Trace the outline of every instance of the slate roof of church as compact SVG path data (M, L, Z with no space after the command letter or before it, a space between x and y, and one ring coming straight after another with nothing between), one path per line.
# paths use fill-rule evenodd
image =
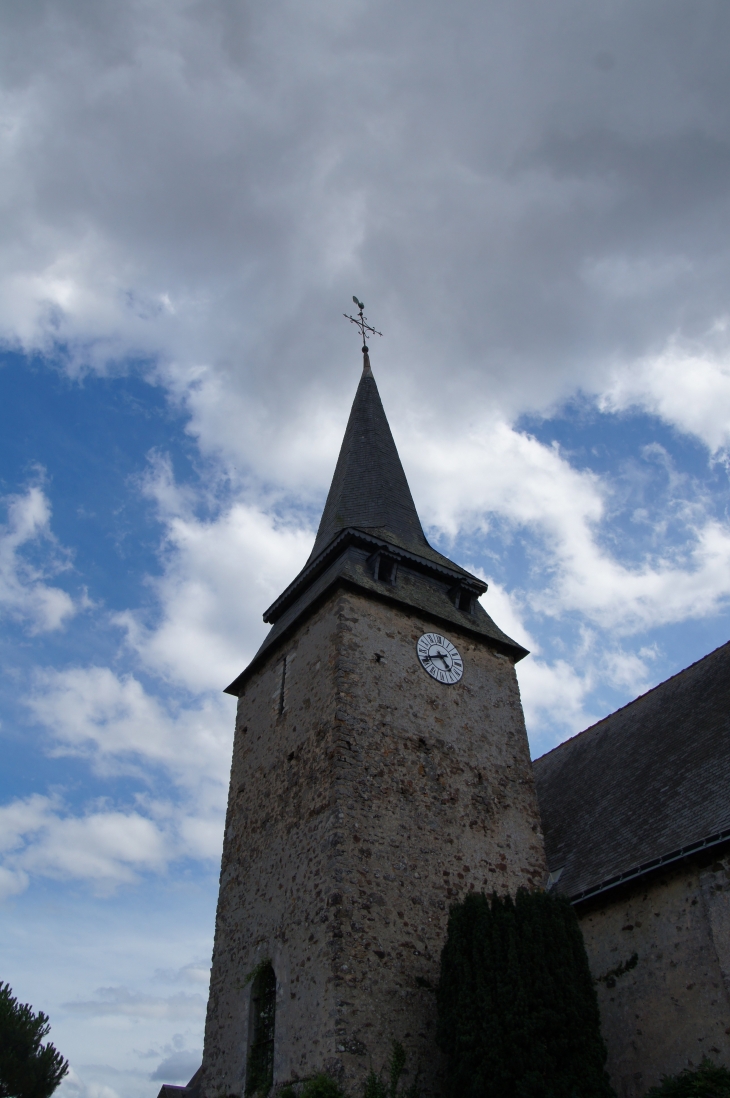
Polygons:
M518 660L528 652L499 629L476 598L487 590L487 584L433 548L425 537L367 357L365 353L362 375L357 389L331 485L311 555L300 573L267 610L263 618L273 626L251 663L225 691L238 695L249 675L267 653L292 630L297 621L338 584L357 589L372 596L415 609L444 623L483 637ZM399 562L396 584L386 585L375 576L370 562L378 552L386 552ZM475 595L471 612L459 609L449 592L460 585Z
M187 1084L183 1086L168 1084L163 1084L160 1089L157 1098L201 1098L201 1094L203 1079L203 1070L201 1065Z
M563 868L555 888L575 899L585 898L716 842L730 839L730 642L535 761L534 770L549 868L553 873Z

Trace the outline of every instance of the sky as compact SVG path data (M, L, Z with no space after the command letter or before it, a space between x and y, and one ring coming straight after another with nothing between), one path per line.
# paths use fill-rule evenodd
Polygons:
M154 1098L161 1082L186 1082L200 1061L235 701L221 691L245 666L266 633L261 614L308 558L360 372L359 336L343 316L357 294L376 328L371 363L420 515L433 545L490 583L482 605L531 655L517 666L533 754L537 756L730 639L730 68L727 0L399 0L205 0L7 0L0 4L0 646L0 980L51 1018L53 1040L72 1064L59 1098Z

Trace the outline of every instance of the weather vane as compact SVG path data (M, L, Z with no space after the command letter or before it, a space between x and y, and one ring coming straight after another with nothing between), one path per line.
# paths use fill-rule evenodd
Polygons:
M354 317L348 314L342 314L358 327L361 332L363 345L362 348L363 355L367 356L368 352L367 337L366 333L376 334L382 337L382 332L377 331L376 329L367 323L367 319L364 315L364 303L358 300L354 295L353 300L359 311L359 317Z

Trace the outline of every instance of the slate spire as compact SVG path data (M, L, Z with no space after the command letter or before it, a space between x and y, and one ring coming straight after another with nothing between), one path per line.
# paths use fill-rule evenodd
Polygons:
M262 618L273 626L251 663L226 690L237 696L256 667L296 628L297 624L337 587L345 587L364 595L397 604L448 628L453 626L486 640L518 660L528 653L496 626L477 599L488 588L485 582L432 548L425 537L370 367L368 349L363 346L363 369L312 552L301 572L266 610Z
M344 528L360 529L419 555L434 554L425 537L370 366L368 353L364 351L363 371L355 397L329 492L310 559L314 559Z

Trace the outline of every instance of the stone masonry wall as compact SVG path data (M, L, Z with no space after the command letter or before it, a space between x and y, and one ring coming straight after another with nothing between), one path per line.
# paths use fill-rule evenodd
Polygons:
M603 1032L609 1051L608 1069L619 1098L638 1098L665 1075L698 1065L705 1055L730 1067L730 877L727 858L703 867L697 863L677 869L620 894L608 894L605 904L582 913L581 924L592 972L597 980Z
M239 700L204 1057L207 1098L243 1093L250 989L245 979L260 959L271 958L277 977L275 1086L326 1069L341 1079L354 1098L359 1098L367 1070L386 1063L392 1037L404 1042L411 1072L418 1066L424 1094L438 1095L442 1067L434 1042L436 1012L433 992L450 904L471 889L503 892L543 885L546 873L536 798L514 666L512 660L453 628L445 631L464 657L465 671L460 683L448 687L432 680L418 663L415 644L422 633L441 628L424 618L352 593L340 593L324 604L251 680ZM287 663L282 705L282 656Z

